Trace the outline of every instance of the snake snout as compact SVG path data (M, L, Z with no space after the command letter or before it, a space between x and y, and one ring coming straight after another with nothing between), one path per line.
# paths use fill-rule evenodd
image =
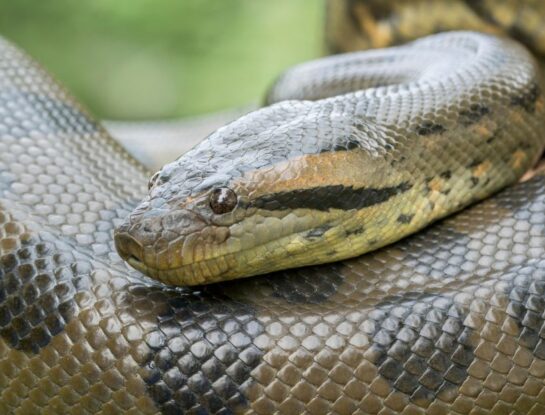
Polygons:
M114 240L115 246L118 252L122 259L130 263L143 263L143 248L141 244L133 237L127 233L115 233Z

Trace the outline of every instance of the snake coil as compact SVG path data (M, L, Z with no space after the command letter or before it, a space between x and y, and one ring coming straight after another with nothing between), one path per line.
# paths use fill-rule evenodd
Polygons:
M25 54L7 42L0 41L0 414L232 413L370 413L391 414L544 413L545 369L545 176L541 173L409 238L374 253L341 262L292 270L255 278L195 288L173 288L156 283L126 265L115 252L112 234L146 191L147 172L119 147L87 112ZM528 84L524 74L512 72L509 82L497 84L501 97L513 90L504 120L480 107L458 106L460 120L482 140L505 140L505 146L465 167L477 178L487 176L486 159L515 163L519 158L506 132L516 131L527 140L543 125L536 115L542 113L542 92ZM442 129L421 119L418 132L424 142ZM491 111L508 102L482 92L475 97L484 98ZM430 192L446 190L430 180ZM509 89L522 83L529 87Z

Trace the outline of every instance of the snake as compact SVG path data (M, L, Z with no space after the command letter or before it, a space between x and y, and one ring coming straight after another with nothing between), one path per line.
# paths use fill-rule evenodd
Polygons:
M545 411L545 336L542 329L545 306L545 170L540 168L516 184L519 175L539 157L543 99L537 66L524 48L510 40L474 33L458 32L433 36L402 47L356 56L370 63L363 74L350 67L353 58L337 57L351 85L329 79L328 88L342 95L300 100L290 88L293 72L288 72L268 94L271 101L281 100L219 130L191 152L151 178L151 191L146 185L149 175L67 91L31 58L7 40L0 41L0 414L81 414L276 413L463 414L498 413L539 414ZM399 240L406 226L422 227L420 212L437 212L430 222L445 216L447 201L470 207L390 245L350 259L282 270L250 278L186 287L164 284L139 272L138 256L127 263L115 250L116 243L140 246L122 232L142 216L160 217L176 202L184 209L163 215L160 226L191 227L213 217L186 214L188 200L226 218L211 231L197 228L211 243L222 243L233 234L218 229L241 216L244 221L254 215L256 236L288 216L314 217L328 224L302 223L302 236L318 246L336 228L359 237L371 232ZM334 169L352 167L350 158L364 151L368 161L398 166L394 173L372 176L374 164L366 166L365 177L345 177ZM388 220L369 222L360 230L337 223L337 210L365 218L374 208L377 216L394 204L400 209ZM344 186L347 193L313 201L307 189L317 189L319 167L329 172L322 186ZM288 198L280 163L303 159L310 172L296 176ZM199 157L205 149L220 156L236 142L247 155L228 163ZM323 116L342 133L329 146L310 125L319 125ZM306 132L310 147L289 147L287 136ZM242 188L268 180L267 193L257 187L242 200ZM252 145L272 140L267 157ZM157 221L141 225L153 240ZM233 168L225 171L240 187L218 174L217 166ZM366 198L341 198L359 189ZM314 66L302 66L299 73L312 75ZM309 91L315 91L314 76L307 76ZM185 171L179 160L188 160L193 170ZM453 99L451 106L443 98L444 87ZM211 275L205 266L194 278ZM175 272L155 279L181 278ZM361 140L364 131L373 141ZM355 86L363 92L345 92ZM259 165L265 157L269 167Z
M301 65L284 74L267 96L271 105L242 117L213 134L190 151L157 172L150 181L150 194L115 232L117 250L132 266L168 284L196 285L344 259L382 247L517 180L537 160L543 149L542 132L544 115L539 70L530 57L508 41L497 42L494 38L462 32L436 35L401 47L331 57Z

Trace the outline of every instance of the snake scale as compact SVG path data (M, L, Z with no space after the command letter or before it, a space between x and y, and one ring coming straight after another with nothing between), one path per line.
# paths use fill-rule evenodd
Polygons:
M6 41L0 41L0 414L62 413L143 414L213 413L466 414L497 413L541 414L545 412L545 174L538 170L531 178L391 246L352 259L193 288L169 287L149 279L130 267L115 253L113 235L146 192L147 171L130 157L87 112L29 57ZM435 117L436 124L424 119L414 125L413 138L432 145L435 137L456 158L458 142L451 128L473 131L474 138L496 146L501 139L505 144L488 153L468 152L479 157L448 173L440 168L438 180L420 188L442 200L451 196L444 184L454 179L493 189L495 163L503 161L516 169L520 162L530 165L539 146L536 133L542 126L543 99L539 81L523 74L536 74L533 63L522 64L523 71L492 74L496 68L513 68L512 56L528 59L524 51L513 43L471 33L434 37L412 45L452 47L462 72L468 47L483 42L485 51L499 45L508 49L502 59L477 60L490 71L474 73L478 80L489 79L492 84ZM317 153L326 157L335 152L347 155L356 148L347 141L343 147ZM440 76L447 69L440 63L422 77ZM221 212L231 196L222 190L216 208ZM511 134L527 145L515 149ZM395 217L399 228L410 219ZM455 141L445 142L439 135L446 135ZM404 74L393 66L391 74Z

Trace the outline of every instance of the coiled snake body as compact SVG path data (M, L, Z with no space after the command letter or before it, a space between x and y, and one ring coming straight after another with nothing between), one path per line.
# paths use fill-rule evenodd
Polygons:
M130 158L84 110L31 60L5 41L0 43L0 413L263 413L484 413L542 413L545 409L545 342L543 313L545 309L545 177L542 173L416 235L371 254L344 261L190 289L164 286L127 267L113 249L112 235L145 192L146 171ZM406 89L412 107L435 116L400 120L400 130L409 126L421 149L440 143L459 164L441 170L444 159L432 160L437 175L410 187L414 201L436 199L438 206L462 185L481 186L475 194L480 197L496 189L498 180L509 182L536 158L542 143L539 133L543 126L543 99L535 68L524 51L511 43L473 34L456 34L427 39L419 45L450 47L463 58L477 43L485 53L500 44L502 51L461 69L448 93L460 99L451 106L441 104L438 96ZM354 148L347 134L341 148L325 148L317 155L327 157L336 152L346 158ZM393 217L400 229L417 210ZM441 62L425 76L443 79ZM474 148L458 158L458 148L473 142ZM220 213L230 194L222 193L218 199ZM346 130L356 135L360 128L350 124ZM461 205L467 204L473 196L458 199ZM367 115L376 110L361 103ZM463 130L467 141L457 140ZM287 119L283 111L276 118Z

